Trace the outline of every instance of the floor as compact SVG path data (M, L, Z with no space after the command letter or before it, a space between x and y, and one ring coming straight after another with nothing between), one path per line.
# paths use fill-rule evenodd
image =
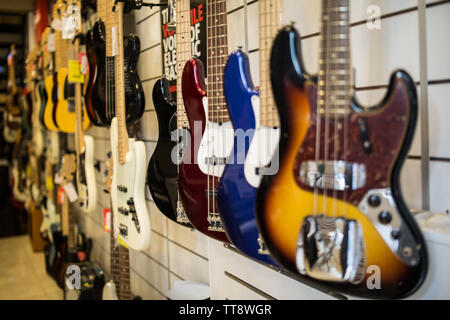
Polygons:
M54 280L47 275L45 268L44 253L42 252L33 253L28 235L21 235L12 237L0 238L0 300L63 300L63 291L59 288Z

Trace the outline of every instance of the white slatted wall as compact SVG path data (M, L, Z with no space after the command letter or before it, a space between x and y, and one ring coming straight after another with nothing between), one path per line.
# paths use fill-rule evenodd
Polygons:
M131 279L132 291L146 299L164 299L173 282L180 279L201 281L211 286L212 298L225 299L265 299L269 298L290 299L333 298L331 296L306 286L280 273L248 259L217 242L208 239L197 231L190 231L168 220L158 210L147 192L147 201L152 223L152 245L146 252L131 252ZM421 82L420 72L418 0L351 0L351 33L353 65L356 70L355 82L357 89L357 96L363 105L373 105L383 98L391 72L398 68L406 69L417 83ZM450 130L447 121L450 117L449 98L450 84L450 1L428 0L426 14L427 21L428 87L430 166L430 183L431 209L436 212L448 212L450 208L449 186L450 176ZM154 83L162 74L161 34L159 9L144 8L135 13L130 24L141 39L141 54L137 68L145 89L146 107L141 123L142 138L145 142L149 159L154 149L158 138L157 122L151 95ZM285 0L284 23L294 23L304 39L302 43L304 61L308 72L315 73L318 69L318 54L320 19L320 0ZM109 207L109 197L102 192L105 178L100 171L97 175L99 200L97 211L91 215L79 214L79 221L84 231L94 240L93 259L98 262L109 272L109 234L103 230L103 208ZM421 209L421 134L418 126L413 145L402 173L402 186L404 195L411 208ZM244 11L243 0L227 0L229 52L241 46L245 49ZM259 85L258 0L248 1L248 48L254 85ZM109 129L93 128L88 132L95 137L95 159L102 161L102 172L105 168L106 153L110 150ZM368 5L376 5L381 11L381 30L369 30L366 25Z

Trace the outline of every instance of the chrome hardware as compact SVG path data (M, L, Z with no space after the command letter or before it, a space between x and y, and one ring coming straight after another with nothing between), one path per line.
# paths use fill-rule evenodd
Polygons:
M225 232L224 228L223 227L219 213L214 213L210 212L207 219L209 224L208 229L210 231Z
M371 190L367 193L359 204L358 209L367 216L380 235L391 250L400 260L409 266L416 266L420 259L420 245L416 243L408 227L404 224L394 201L390 188L378 189Z
M119 207L118 210L118 212L126 216L128 215L128 210L122 207Z
M259 233L257 240L257 241L259 245L258 254L265 255L270 255L270 254L265 245L265 243L263 239Z
M122 224L120 224L119 229L119 231L120 235L126 238L128 237L128 227Z
M210 165L226 165L226 162L227 158L225 157L219 157L211 156L213 157L209 157L205 158L205 164Z
M316 216L311 216L306 217L301 226L297 244L296 262L297 268L301 274L306 275L317 279L336 282L348 282L356 284L360 282L364 279L365 271L365 261L364 242L361 225L356 221L347 219L341 217L329 217L321 214Z
M176 0L169 0L168 3L168 19L167 30L170 31L176 31Z
M332 160L328 161L310 161L302 162L300 170L300 178L301 182L312 188L327 189L340 191L349 190L355 190L364 186L366 182L366 168L364 164L353 163L342 161L337 161Z
M205 196L208 197L217 197L217 192L219 192L215 189L211 190L205 190Z
M127 187L120 185L118 185L117 188L118 191L125 193L127 192Z
M137 232L140 233L140 226L139 221L137 216L135 207L134 203L133 198L130 198L127 202L128 206L129 204L129 209L128 211L131 215L131 220L134 222Z
M185 224L189 224L190 222L185 212L181 202L179 199L177 202L177 222Z

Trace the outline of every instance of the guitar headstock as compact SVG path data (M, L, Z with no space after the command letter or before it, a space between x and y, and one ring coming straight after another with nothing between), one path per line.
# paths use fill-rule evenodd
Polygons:
M71 153L68 153L63 156L60 170L60 174L62 181L62 185L64 185L73 180L75 171L76 171L76 158L75 154Z

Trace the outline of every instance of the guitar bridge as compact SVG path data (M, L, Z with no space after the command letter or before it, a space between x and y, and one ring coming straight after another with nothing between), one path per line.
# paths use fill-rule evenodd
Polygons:
M136 211L134 203L133 198L130 198L127 202L128 207L129 205L129 209L128 211L130 215L131 213L131 220L134 222L137 232L140 233L140 226Z
M210 212L207 219L209 224L208 229L209 231L224 232L226 232L225 231L222 224L220 216L218 213L212 213Z
M178 200L177 205L177 222L185 224L189 224L190 222L187 216L181 203L182 202Z
M126 225L120 224L119 229L119 231L120 235L124 237L124 238L128 238L128 227Z
M309 276L316 279L335 282L349 282L354 284L358 284L364 279L365 271L365 256L362 229L358 222L340 217L339 218L329 217L322 214L315 216L310 216L306 217L301 226L297 244L296 261L297 268L301 274Z

